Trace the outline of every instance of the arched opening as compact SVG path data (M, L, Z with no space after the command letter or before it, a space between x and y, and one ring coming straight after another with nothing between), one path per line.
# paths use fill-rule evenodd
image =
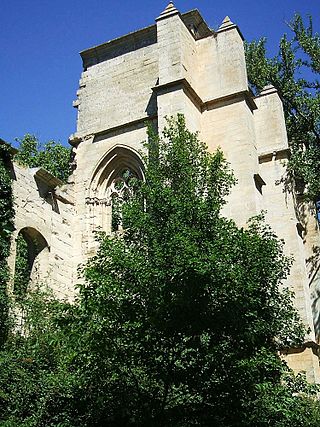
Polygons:
M48 261L49 247L47 242L43 235L35 229L31 227L26 227L21 229L16 239L16 253L15 264L14 285L13 289L14 293L17 298L23 298L26 294L29 288L30 282L38 283L43 282L48 272Z
M113 232L118 231L122 229L121 206L129 198L133 191L134 181L138 178L134 172L130 169L126 168L119 172L118 176L115 177L109 186L107 190L108 195L106 196L110 199L111 209L111 231Z
M101 161L98 165L93 175L91 182L88 196L86 200L87 207L88 239L90 241L90 236L95 231L102 230L108 233L121 230L122 225L120 212L122 203L129 197L132 190L132 184L134 180L144 180L143 166L140 156L132 150L121 146L117 146L110 151ZM91 249L96 245L92 244L90 249Z

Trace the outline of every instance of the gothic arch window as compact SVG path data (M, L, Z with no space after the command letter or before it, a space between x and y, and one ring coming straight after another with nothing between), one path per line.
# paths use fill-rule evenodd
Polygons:
M138 179L134 171L128 168L123 168L118 174L112 181L107 189L107 197L110 201L111 209L111 231L115 232L121 230L122 226L121 211L121 205L129 198L133 191L134 180Z
M23 298L27 291L31 282L38 284L45 279L48 272L48 267L49 247L47 241L39 231L31 227L26 227L21 229L16 239L16 254L15 263L14 286L14 294L19 298Z
M132 180L144 180L143 165L141 159L138 153L124 146L117 146L110 151L100 162L96 168L91 180L88 197L86 198L87 212L87 223L89 252L93 245L92 241L95 240L91 236L95 230L102 230L108 233L121 229L121 217L119 213L121 204L126 200L132 190Z

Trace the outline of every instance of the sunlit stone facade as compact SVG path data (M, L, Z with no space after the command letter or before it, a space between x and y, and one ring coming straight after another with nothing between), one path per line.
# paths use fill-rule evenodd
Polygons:
M13 271L15 262L15 238L21 231L33 242L41 241L41 249L34 257L33 277L49 284L59 296L72 299L78 278L77 269L96 251L95 230L110 231L119 225L113 223L112 208L115 198L124 196L129 174L143 180L143 167L141 156L142 142L147 139L146 124L151 121L161 132L167 116L184 113L189 129L198 132L211 151L221 147L235 174L237 180L223 213L234 219L239 226L245 226L249 218L265 210L267 221L280 238L285 239L285 252L295 258L287 284L296 294L296 305L304 322L311 329L303 348L290 351L286 358L296 371L306 371L310 381L319 381L318 341L320 328L320 302L319 263L316 256L316 249L319 245L319 227L313 206L301 203L298 195L294 195L285 187L285 164L289 151L281 100L274 87L267 87L257 96L253 96L248 86L242 34L227 16L217 31L211 30L197 10L181 14L171 2L151 26L81 52L83 70L74 106L78 109L77 132L70 137L74 158L74 172L66 186L42 169L26 169L16 166L14 186L16 214L16 230L9 262Z

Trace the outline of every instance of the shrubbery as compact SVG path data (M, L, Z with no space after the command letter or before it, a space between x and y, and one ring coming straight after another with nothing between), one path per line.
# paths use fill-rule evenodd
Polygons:
M320 420L319 404L316 400L316 388L308 385L303 378L294 376L278 355L280 348L301 343L304 330L292 305L292 296L279 288L289 271L289 260L283 255L282 244L260 218L253 219L246 230L237 228L234 222L221 217L220 210L234 180L220 150L211 155L197 136L186 129L184 118L180 116L175 120L171 119L161 139L151 132L146 146L149 156L145 158L145 182L132 181L132 195L122 206L120 214L123 230L109 235L99 233L100 248L84 269L85 282L80 287L75 304L62 303L42 291L30 293L23 302L23 321L10 336L0 354L0 426L69 426L270 426L317 426Z

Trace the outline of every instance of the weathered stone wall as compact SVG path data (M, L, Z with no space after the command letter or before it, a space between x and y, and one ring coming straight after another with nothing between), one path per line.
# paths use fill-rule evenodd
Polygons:
M295 260L287 284L296 294L295 303L305 324L311 329L307 340L309 346L290 353L286 358L295 370L305 370L310 380L319 381L319 364L312 345L320 334L320 309L319 256L316 251L319 246L319 227L310 207L295 198L294 194L286 184L284 164L288 155L288 144L281 101L273 87L267 87L258 97L254 97L248 88L242 35L236 25L226 18L216 33L210 30L196 10L182 15L171 4L157 19L155 25L82 52L84 69L74 105L78 110L77 132L69 138L74 150L76 167L65 196L57 199L59 214L41 195L31 170L16 168L17 180L15 184L17 234L22 227L36 228L45 238L50 248L49 254L45 254L50 284L59 295L72 295L77 278L77 267L96 251L97 245L94 238L94 230L111 231L112 201L110 190L126 166L140 178L144 175L140 154L142 143L147 137L146 122L152 122L161 132L166 122L165 117L183 112L189 129L198 132L211 151L221 147L235 174L237 181L223 213L234 219L239 226L245 226L249 218L265 209L267 221L280 238L285 239L285 252Z
M82 73L78 95L78 120L77 135L96 134L101 131L141 119L145 119L155 114L155 107L152 103L152 87L156 85L158 76L157 50L156 45L150 45L97 64L92 66Z
M73 262L73 247L72 234L74 215L74 209L72 204L63 202L57 198L48 182L37 176L38 169L27 168L14 164L14 175L13 187L15 218L15 231L12 238L12 245L11 256L9 260L10 269L14 274L16 246L16 238L21 231L25 231L36 243L43 245L38 240L44 238L46 247L38 254L34 263L31 277L36 283L50 286L58 297L72 299L74 294L74 284L75 274ZM51 175L46 174L49 180Z
M80 264L87 260L88 256L92 255L96 247L93 231L96 230L110 231L110 229L104 225L99 217L102 206L106 204L105 197L98 194L93 195L89 193L94 174L100 166L106 156L115 149L122 147L126 147L130 152L139 157L139 153L142 148L141 142L146 140L147 136L147 129L143 122L142 123L131 125L115 131L107 132L96 138L92 137L82 142L77 148L77 168L74 174L75 183L74 188L76 216L76 227L74 231L75 242L74 253Z
M288 284L296 292L296 305L305 324L312 329L306 340L315 341L308 276L305 260L311 249L306 237L303 241L298 225L299 221L292 193L285 191L285 169L283 164L288 153L288 145L281 102L274 88L267 88L255 99L248 88L242 36L236 25L226 18L216 34L204 29L205 25L197 13L181 15L172 5L156 19L156 25L136 34L141 46L127 53L105 59L102 54L107 47L112 52L112 43L116 52L120 39L82 53L86 70L79 86L87 85L80 91L78 129L73 141L77 145L76 200L80 222L87 225L79 234L78 246L81 250L80 258L85 259L95 245L90 241L95 217L101 215L102 209L92 204L89 210L85 200L95 168L107 153L115 147L120 146L138 150L146 136L143 121L149 100L152 100L152 116L156 116L159 130L163 129L166 117L180 112L184 114L189 128L200 133L201 138L207 143L210 150L222 148L237 178L237 183L228 200L224 213L235 220L240 226L245 226L247 220L263 210L267 210L267 221L281 238L286 240L285 250L287 254L295 258ZM312 352L300 350L299 359L291 355L288 360L297 366L302 363L310 379L317 380L319 372ZM319 239L317 227L313 223L313 234L309 231L309 237L313 235L313 240ZM107 221L104 226L111 227Z

